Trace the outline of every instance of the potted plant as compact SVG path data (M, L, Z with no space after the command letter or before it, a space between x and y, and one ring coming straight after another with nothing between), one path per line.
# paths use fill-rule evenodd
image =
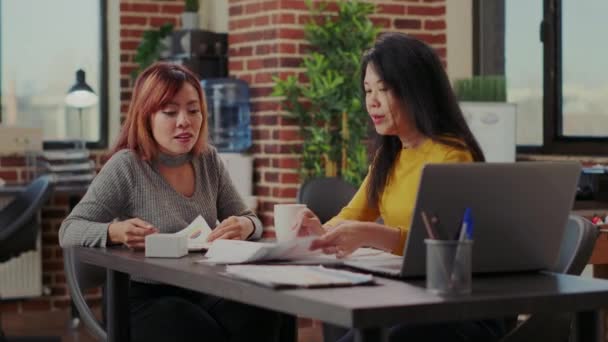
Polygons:
M147 30L143 34L142 39L137 48L134 60L138 65L131 75L134 80L139 73L153 63L164 57L162 53L168 49L168 44L167 39L170 39L170 36L173 31L173 25L170 23L164 23L160 28Z
M516 148L516 104L506 102L506 81L504 76L476 76L469 79L455 80L454 87L455 93L460 101L460 105L469 126L483 151L487 162L515 162Z
M301 63L309 83L299 83L297 75L292 75L283 80L275 76L273 96L283 96L282 105L288 116L296 119L303 142L301 154L300 175L302 182L314 177L329 177L338 176L355 185L360 185L368 167L366 141L369 118L361 101L359 69L362 52L371 46L378 31L368 17L374 10L374 5L357 1L339 1L337 13L325 11L327 5L306 1L313 19L305 27L305 35L311 48Z
M198 15L199 7L199 0L185 0L185 4L184 11L181 15L182 21L182 28L190 30L197 29L199 28L199 13Z

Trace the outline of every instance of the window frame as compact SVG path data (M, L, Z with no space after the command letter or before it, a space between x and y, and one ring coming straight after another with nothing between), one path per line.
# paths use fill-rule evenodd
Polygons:
M108 72L109 68L108 53L108 7L107 0L99 0L100 13L100 44L99 87L98 91L99 103L99 141L87 141L86 148L91 149L106 149L108 146L109 132L109 115L108 110L109 106L108 95ZM43 140L43 149L64 149L73 147L73 140ZM0 125L2 122L2 106L0 106ZM0 67L0 77L2 74L2 68ZM2 94L0 88L0 100ZM0 9L0 19L2 14ZM0 56L0 65L2 61Z
M552 154L569 154L573 155L596 154L608 154L608 137L567 137L562 134L563 120L563 110L562 97L563 93L562 34L562 0L544 0L544 17L541 32L544 45L544 107L544 127L543 153Z
M543 45L543 141L543 146L519 145L515 146L517 153L571 155L608 155L608 137L569 137L562 135L563 115L562 99L563 87L562 77L563 73L562 54L562 0L543 0L543 17L539 26L539 38ZM501 67L497 61L496 55L505 52L504 43L504 24L502 30L490 29L487 22L493 23L487 18L499 19L502 15L503 23L506 12L504 8L504 0L497 0L496 6L484 6L484 0L473 0L473 17L475 21L473 26L474 64L474 74L480 75L500 72ZM491 52L483 51L484 40L489 38L483 36L482 32L490 32L490 39L498 40L502 39L502 51L495 51ZM504 64L502 68L504 75Z

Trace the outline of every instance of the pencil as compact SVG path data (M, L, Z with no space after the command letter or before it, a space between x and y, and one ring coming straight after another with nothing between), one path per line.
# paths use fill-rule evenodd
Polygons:
M425 212L426 211L421 211L421 215L425 228L430 239L435 239L437 238L433 231L432 227Z

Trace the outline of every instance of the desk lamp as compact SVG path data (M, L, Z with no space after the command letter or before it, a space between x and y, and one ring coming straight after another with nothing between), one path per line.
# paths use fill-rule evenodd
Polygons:
M76 82L69 90L65 98L65 105L78 109L79 116L80 132L80 136L84 149L84 144L82 112L84 108L87 108L95 105L98 101L98 97L89 85L85 82L85 72L80 68L76 73Z

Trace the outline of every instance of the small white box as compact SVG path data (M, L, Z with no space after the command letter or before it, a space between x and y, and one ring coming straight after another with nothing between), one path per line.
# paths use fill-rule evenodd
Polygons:
M178 258L188 254L187 237L188 236L176 234L165 234L158 233L154 234L148 235L145 238L145 257L151 257Z

